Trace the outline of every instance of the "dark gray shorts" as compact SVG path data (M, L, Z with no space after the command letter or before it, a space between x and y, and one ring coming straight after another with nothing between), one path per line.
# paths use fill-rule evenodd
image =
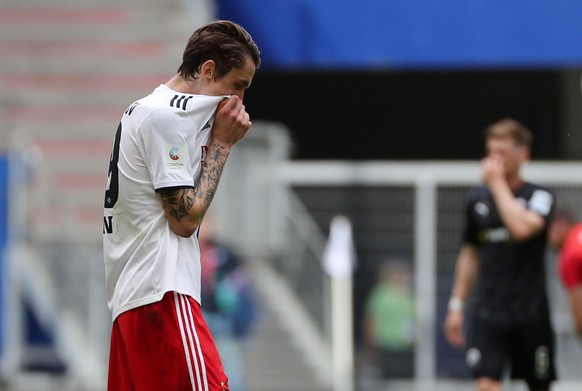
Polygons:
M516 324L500 324L473 317L469 324L466 362L474 378L480 378L484 377L501 380L508 370L512 379L524 379L531 390L548 390L552 381L556 380L555 358L555 340L553 330L548 319Z

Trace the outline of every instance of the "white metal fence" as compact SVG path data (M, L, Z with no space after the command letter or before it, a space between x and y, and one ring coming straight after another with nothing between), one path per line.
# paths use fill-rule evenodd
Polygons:
M480 172L478 162L329 162L292 162L279 164L270 176L280 188L289 190L301 202L288 202L283 213L296 221L287 228L287 247L294 250L277 258L278 269L285 273L320 325L326 325L325 294L309 287L321 285L322 277L320 268L314 264L318 261L317 245L307 244L314 241L313 221L324 234L332 217L337 214L347 215L352 220L360 267L356 270L354 295L356 327L361 320L362 304L382 260L390 258L408 258L414 262L416 308L418 325L415 358L416 380L433 384L438 381L467 378L461 352L455 351L447 345L442 334L442 325L452 281L454 264L460 243L463 215L463 203L466 192L472 187L479 184ZM555 270L555 254L549 252L548 257L548 285L558 343L558 367L560 378L566 381L582 381L578 363L582 357L582 346L574 332L568 306ZM555 190L559 206L567 206L582 212L582 163L531 162L523 171L527 180L546 185ZM303 242L293 231L304 232Z

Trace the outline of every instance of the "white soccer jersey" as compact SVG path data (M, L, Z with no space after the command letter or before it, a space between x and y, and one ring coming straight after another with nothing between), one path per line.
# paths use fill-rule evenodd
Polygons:
M124 113L116 134L112 151L105 197L103 239L108 304L114 319L125 311L161 300L165 292L174 291L191 296L200 302L200 254L196 234L188 238L181 237L172 232L166 218L156 189L177 186L193 186L198 179L217 105L225 97L184 94L172 90L163 84L149 95L131 105Z

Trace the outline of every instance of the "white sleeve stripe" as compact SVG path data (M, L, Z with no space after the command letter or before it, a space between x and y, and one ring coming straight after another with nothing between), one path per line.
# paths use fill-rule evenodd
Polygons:
M209 391L209 387L205 362L203 353L195 323L194 318L193 312L192 308L188 299L185 295L180 294L181 300L183 301L183 308L186 313L185 315L188 315L189 327L191 327L194 339L193 344L195 341L196 349L196 353L198 353L193 355L200 361L200 371L202 375L202 383L204 391ZM187 309L184 307L184 303L186 305ZM194 349L194 346L191 347Z

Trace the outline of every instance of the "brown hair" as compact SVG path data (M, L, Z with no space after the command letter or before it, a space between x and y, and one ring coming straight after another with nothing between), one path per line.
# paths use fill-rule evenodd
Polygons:
M202 64L208 60L213 60L216 65L216 77L217 79L225 75L234 68L238 69L242 67L248 55L258 69L260 63L260 51L250 35L243 27L233 22L222 20L217 20L206 25L194 31L188 42L184 51L182 63L178 69L178 73L187 80L195 79L200 71Z
M533 139L531 131L521 123L513 119L506 118L492 124L486 128L484 135L485 140L493 139L506 138L512 139L516 145L520 146L531 147Z

